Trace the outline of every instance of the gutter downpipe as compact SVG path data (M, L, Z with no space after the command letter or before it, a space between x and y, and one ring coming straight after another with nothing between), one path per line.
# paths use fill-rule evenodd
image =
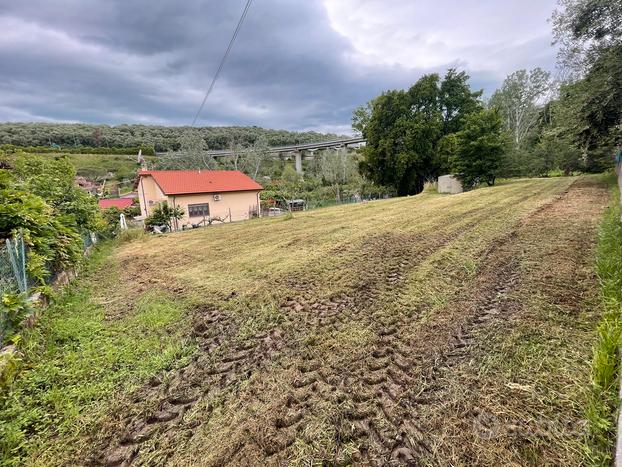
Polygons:
M173 218L174 223L175 227L175 231L178 231L178 222L177 218ZM172 196L173 208L176 209L176 204L175 200L176 200L175 196Z
M147 202L144 191L143 179L142 176L139 175L140 179L140 184L143 200L144 207L145 211L145 218L148 217L149 214L147 208Z

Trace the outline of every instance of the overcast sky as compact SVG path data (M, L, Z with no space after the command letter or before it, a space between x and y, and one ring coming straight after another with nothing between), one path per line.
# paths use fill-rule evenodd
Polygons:
M518 69L538 66L554 71L555 55L548 21L556 0L254 0L225 68L200 117L199 125L253 125L274 128L350 133L351 110L385 90L408 87L426 72L443 72L450 66L469 72L472 86L490 95L507 74ZM75 121L103 123L189 124L195 114L247 0L1 0L0 7L0 121Z

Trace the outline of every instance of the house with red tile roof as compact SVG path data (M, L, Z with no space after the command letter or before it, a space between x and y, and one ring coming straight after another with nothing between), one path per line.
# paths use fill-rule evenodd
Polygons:
M133 199L119 198L111 198L107 199L99 199L98 204L101 209L105 209L115 207L122 210L133 205Z
M263 187L251 178L239 171L211 170L140 170L137 189L142 216L148 217L159 204L166 202L173 207L180 207L184 212L183 218L173 223L173 229L180 229L184 226L203 224L213 219L225 220L229 222L245 220L260 212L260 201L259 194Z

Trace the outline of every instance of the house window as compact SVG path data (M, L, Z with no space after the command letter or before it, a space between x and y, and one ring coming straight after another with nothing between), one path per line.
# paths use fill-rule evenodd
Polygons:
M208 217L209 215L209 206L208 202L203 204L192 204L188 205L188 213L189 217Z

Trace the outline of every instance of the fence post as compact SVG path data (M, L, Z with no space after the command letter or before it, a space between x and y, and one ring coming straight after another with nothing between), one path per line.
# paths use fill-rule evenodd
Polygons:
M20 233L12 243L10 239L6 239L6 245L14 276L16 280L20 292L25 293L27 290L27 286L25 264L25 247ZM18 247L19 241L22 244Z
M20 230L19 238L21 246L22 271L23 276L23 280L24 292L26 292L28 287L27 277L26 272L26 265L25 246L22 234Z

